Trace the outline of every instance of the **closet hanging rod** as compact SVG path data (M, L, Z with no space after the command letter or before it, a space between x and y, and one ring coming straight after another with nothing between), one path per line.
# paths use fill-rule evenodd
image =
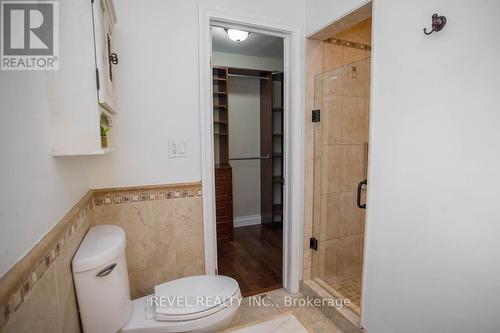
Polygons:
M271 155L267 154L263 156L249 157L233 158L229 158L229 160L252 160L269 159Z
M230 73L226 75L229 77L237 77L252 78L264 80L269 80L269 78L268 77L256 76L250 75L234 74L230 74Z

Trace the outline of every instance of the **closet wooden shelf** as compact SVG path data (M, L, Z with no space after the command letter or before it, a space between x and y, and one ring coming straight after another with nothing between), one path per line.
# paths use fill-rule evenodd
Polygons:
M102 148L93 150L69 149L57 150L53 150L52 155L55 156L81 156L100 155L104 155L108 154L112 151L113 151L115 147L105 147L107 148Z
M214 131L215 188L217 189L215 197L216 215L216 222L217 226L216 230L217 240L225 239L226 240L233 240L233 218L232 195L232 169L228 162L229 156L229 136L227 128L229 123L228 110L228 100L227 73L228 69L224 67L213 67L212 71L213 85L213 105L214 119L213 124L218 125Z
M281 204L276 204L274 205L273 206L273 215L282 215L283 213L283 208Z
M273 176L273 183L281 183L283 180L284 179L280 176Z

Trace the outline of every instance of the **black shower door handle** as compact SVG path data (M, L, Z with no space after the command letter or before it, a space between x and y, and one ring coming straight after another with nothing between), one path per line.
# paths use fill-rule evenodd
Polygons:
M357 189L357 206L362 209L366 209L366 202L365 204L361 204L361 193L363 186L363 185L367 185L367 179L365 179L359 183Z

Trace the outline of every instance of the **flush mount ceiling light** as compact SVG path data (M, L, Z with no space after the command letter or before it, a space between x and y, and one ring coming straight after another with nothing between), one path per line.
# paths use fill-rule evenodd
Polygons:
M229 38L233 41L238 43L244 41L248 38L249 34L249 32L236 29L225 29L226 32Z

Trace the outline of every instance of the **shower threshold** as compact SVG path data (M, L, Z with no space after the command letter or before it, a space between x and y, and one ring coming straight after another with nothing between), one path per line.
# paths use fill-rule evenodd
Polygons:
M338 326L342 331L352 333L366 333L361 327L360 311L360 307L355 308L359 311L356 312L352 304L339 308L334 306L326 305L330 302L323 302L326 300L334 300L347 299L341 295L334 289L319 278L314 278L311 280L303 281L301 291L304 295L313 299L319 299L323 301L318 303L323 305L317 307L324 315Z

